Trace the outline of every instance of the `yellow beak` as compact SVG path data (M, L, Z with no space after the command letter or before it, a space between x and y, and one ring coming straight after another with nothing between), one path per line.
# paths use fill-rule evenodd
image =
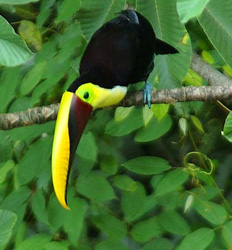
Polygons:
M67 204L67 185L68 177L70 169L75 153L78 144L84 129L86 125L92 110L92 106L89 104L83 101L77 96L71 92L65 92L62 97L61 101L55 129L52 152L52 177L54 189L58 200L64 208L69 209L69 207Z

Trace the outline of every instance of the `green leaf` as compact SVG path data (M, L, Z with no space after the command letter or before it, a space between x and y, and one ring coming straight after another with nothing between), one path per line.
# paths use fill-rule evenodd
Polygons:
M95 138L92 132L87 132L82 135L80 142L78 146L77 153L77 155L81 157L95 162L97 157L97 147Z
M224 127L223 130L222 135L231 142L232 142L232 112L230 112L225 121Z
M36 20L38 27L40 27L45 23L48 18L53 12L52 13L52 9L51 7L53 6L56 1L54 0L41 0L40 3L40 9L38 14L36 18Z
M8 160L8 161L1 165L0 166L0 184L3 183L7 175L15 166L15 164L13 160Z
M103 203L106 201L114 199L115 197L114 191L108 181L102 176L96 173L92 172L87 175L87 177L80 176L78 179L77 184L77 191L81 194L89 198L89 199Z
M200 215L210 222L216 225L222 225L225 221L226 220L228 215L224 207L218 204L214 203L210 201L204 200L203 199L201 200L195 199L193 206Z
M21 78L20 68L18 67L15 67L11 68L1 68L0 87L0 98L1 102L0 109L0 113L5 113L7 112L7 108L11 101L15 98L16 90L17 87L19 83L20 85L21 80L22 76ZM0 56L1 58L1 54Z
M182 118L179 119L179 125L180 129L182 132L185 137L187 135L188 125L187 127L188 123L187 125L187 119L182 117Z
M153 240L148 243L141 248L140 250L162 250L166 249L164 250L169 250L174 249L173 246L173 245L170 240L169 240L165 238L157 238Z
M114 156L105 156L101 158L101 160L100 164L101 168L105 173L109 175L113 175L117 173L118 167L117 161L116 160Z
M159 182L156 188L155 194L158 195L163 195L172 192L181 186L188 178L188 173L186 172L182 169L175 169L177 170L173 170L168 173L164 175L163 179Z
M232 221L227 222L223 227L222 230L222 234L223 238L226 243L226 245L228 248L232 247Z
M155 104L151 106L151 110L153 111L154 115L158 120L162 120L167 114L170 106L170 104Z
M204 133L204 130L201 122L197 117L192 115L193 116L190 116L193 123L196 128L202 133Z
M148 219L140 222L138 223L132 228L131 235L134 240L140 242L146 242L150 240L151 238L159 236L163 231L158 222L157 217L152 217Z
M70 211L65 210L58 202L57 198L55 197L54 192L50 197L48 204L47 212L48 214L49 228L50 228L52 232L57 232L59 228L63 225L66 217L66 214ZM60 219L57 219L58 218Z
M134 108L133 106L131 107L117 107L115 111L114 118L115 121L119 122L123 120L128 117L128 116L130 113Z
M120 0L116 1L112 0L105 0L103 5L101 1L95 1L87 0L82 2L80 10L78 12L78 21L79 19L81 25L81 29L86 40L89 40L95 31L104 23L115 17L115 13L119 12L124 9L125 4L125 0Z
M33 22L26 20L22 20L20 23L18 30L18 31L20 35L24 40L33 50L38 51L42 49L42 36L38 28Z
M20 4L20 5L29 3L33 2L37 2L40 0L0 0L0 3L5 4L10 4L15 5Z
M8 242L9 241L12 234L12 230L16 222L17 218L16 214L10 211L0 209L0 229L1 227L0 234L0 248L4 247Z
M42 190L41 189L37 189L35 194L32 196L31 205L32 210L35 215L37 219L37 221L47 224L48 224L48 217L46 207L45 200L45 196Z
M119 175L114 177L114 180L113 184L122 190L126 191L130 191L134 192L136 189L138 184L137 183L137 182L132 179L128 176L124 175Z
M169 116L165 116L164 118L159 120L155 117L152 118L150 122L146 126L142 128L137 131L135 137L135 141L140 142L146 142L158 139L169 131L172 125L172 121L170 117Z
M195 17L201 14L206 5L209 1L210 0L178 0L177 3L177 9L180 16L180 19L182 23L187 23L190 19Z
M97 244L95 250L110 250L108 249L113 250L128 250L128 249L123 243L116 241L109 239L111 240L104 240L104 241Z
M173 55L162 56L164 55L155 56L155 67L152 73L148 79L153 79L155 75L159 82L159 87L163 89L168 88L173 88L179 86L187 72L190 64L192 47L191 49L191 42L184 26L180 22L176 7L176 2L172 0L137 0L137 6L136 10L145 16L151 23L158 38L167 42L176 47L181 53Z
M138 183L138 185L135 191L132 192L124 191L122 195L121 201L121 205L124 215L126 221L131 222L138 218L142 214L139 212L143 209L142 204L144 204L144 203L146 199L146 195L144 187L142 184Z
M25 95L31 92L38 84L41 79L42 79L43 73L47 65L47 63L46 61L42 61L40 62L35 64L33 68L27 73L23 79L23 80L20 86L20 91L21 95Z
M228 65L229 64L232 68L232 31L231 27L232 19L232 0L225 0L222 5L221 2L217 0L211 0L207 5L201 15L198 19L201 25L204 30L210 41Z
M84 226L85 221L84 223L85 216L88 206L86 201L82 199L76 198L70 203L70 208L72 208L68 211L67 212L64 223L64 230L67 232L69 240L71 241L73 245L76 245L81 234Z
M67 0L62 2L58 12L58 16L57 17L56 22L59 23L63 21L65 21L72 17L80 7L80 0Z
M143 156L135 158L134 158L122 164L122 166L123 166L129 170L138 174L150 175L159 174L171 168L171 167L165 159L157 157L149 156Z
M44 170L44 167L46 167L50 158L51 154L51 149L52 137L48 136L40 139L35 142L35 143L31 144L31 145L21 161L18 167L17 178L19 186L20 185L26 184L34 178L38 178L39 174L40 176Z
M159 215L159 222L162 227L167 231L173 234L184 236L190 233L190 227L186 221L179 213L174 210L167 210L165 211Z
M57 242L54 241L50 242L46 244L45 244L43 249L46 250L69 250L69 245L70 245L68 241L59 241Z
M126 118L125 118L119 122L114 120L112 120L106 125L106 129L105 133L110 135L113 136L121 136L126 135L143 126L144 125L142 109L141 108L137 109L139 108L135 109L133 109Z
M15 66L23 63L29 59L32 55L32 53L28 48L25 43L14 31L14 30L6 20L1 15L0 18L0 31L1 29L0 38L0 65L9 66Z
M101 215L95 216L92 219L93 223L101 230L105 232L110 238L114 240L118 240L125 237L127 233L127 228L125 222L122 221L115 217L111 215L106 213L102 213Z
M41 234L37 234L27 239L18 246L20 247L17 247L17 250L42 250L45 245L51 240L52 236L50 235L39 233Z
M31 194L30 189L27 187L20 187L19 189L10 193L4 200L1 204L0 207L1 209L5 209L10 210L14 212L17 212L20 208L27 200Z
M206 247L210 245L210 244L214 238L214 232L212 229L208 228L200 228L186 236L181 243L177 249L178 250L190 250L194 249L195 250L202 250L206 249Z

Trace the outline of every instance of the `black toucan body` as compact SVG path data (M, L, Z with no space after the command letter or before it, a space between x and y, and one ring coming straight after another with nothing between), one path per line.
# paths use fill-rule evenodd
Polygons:
M119 13L117 17L106 23L95 32L86 48L80 63L80 75L71 85L63 95L57 120L53 144L52 161L52 171L54 188L58 199L62 206L68 209L66 198L67 179L74 155L81 136L92 110L98 108L116 104L122 100L126 93L126 86L132 83L136 83L140 81L147 81L148 76L154 67L154 54L168 54L179 53L176 49L168 44L156 38L155 34L151 25L147 19L138 12L131 10L125 10Z

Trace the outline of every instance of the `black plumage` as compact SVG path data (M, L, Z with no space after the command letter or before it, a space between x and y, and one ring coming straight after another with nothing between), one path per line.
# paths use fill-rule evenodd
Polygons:
M80 77L74 81L68 90L74 92L81 84L89 82L93 83L105 88L112 88L117 85L124 86L141 81L146 81L150 73L154 67L154 54L168 54L179 53L176 49L170 45L156 38L155 34L151 25L147 19L138 12L131 10L123 10L117 17L106 23L95 32L86 48L81 60L80 67Z

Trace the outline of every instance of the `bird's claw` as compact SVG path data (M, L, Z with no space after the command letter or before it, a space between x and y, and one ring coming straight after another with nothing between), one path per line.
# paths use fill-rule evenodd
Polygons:
M150 110L151 106L151 94L153 87L153 85L147 81L146 81L145 85L143 89L144 93L144 104L148 104L147 105Z

